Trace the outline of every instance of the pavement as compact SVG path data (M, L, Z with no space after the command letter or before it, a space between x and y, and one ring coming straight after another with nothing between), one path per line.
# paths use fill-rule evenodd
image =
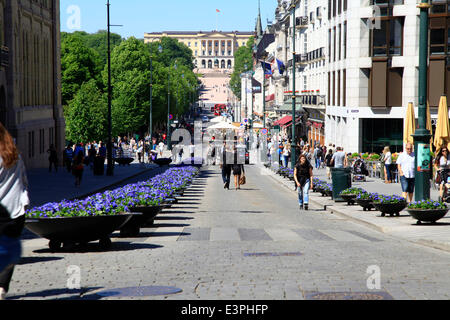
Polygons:
M363 211L363 208L358 205L347 205L347 203L335 202L328 197L323 197L317 193L312 192L310 198L312 203L324 207L331 213L364 225L380 232L410 241L410 242L443 250L450 251L450 214L440 220L435 225L427 224L417 225L416 220L411 217L406 210L401 211L400 217L381 217L380 212L374 210L370 211ZM351 186L360 187L367 191L372 192L389 195L393 194L400 195L402 191L399 183L387 184L383 183L381 179L368 178L366 182L353 182ZM292 192L296 193L294 182L284 178L261 166L261 168L264 172L283 185ZM316 178L327 181L325 168L313 171ZM432 188L431 195L433 199L437 200L439 193L437 189Z
M114 300L127 299L162 300L311 300L323 298L336 299L344 297L359 299L450 299L450 278L445 276L450 260L448 252L413 243L400 237L381 232L343 216L323 210L323 199L317 198L308 211L299 211L296 192L287 192L288 187L274 176L255 165L245 166L247 182L240 190L224 190L220 172L217 166L204 167L192 185L174 206L163 210L156 218L154 226L143 228L137 238L120 238L118 231L112 234L112 247L105 251L100 250L97 243L90 243L83 250L52 252L47 247L47 240L39 238L23 241L23 258L14 273L7 299L18 300ZM381 277L379 283L373 286L369 283L377 274ZM147 172L135 179L146 179Z

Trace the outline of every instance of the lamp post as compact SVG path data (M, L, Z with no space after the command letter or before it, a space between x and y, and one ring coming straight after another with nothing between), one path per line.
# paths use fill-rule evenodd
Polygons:
M292 52L293 56L292 63L292 116L292 143L293 147L291 149L291 165L294 169L296 162L296 147L295 143L296 139L295 134L296 134L295 130L296 112L296 96L295 85L296 81L295 76L295 65L296 61L295 42L296 20L295 14L296 2L294 0L291 7L292 11L292 22L293 26L292 37Z
M170 67L168 70L168 102L167 121L167 144L168 150L171 150L171 146L170 131Z
M426 129L426 124L427 92L427 80L428 58L428 30L429 10L431 7L428 0L422 0L420 4L417 6L420 10L420 29L419 52L419 107L418 116L419 128L415 131L414 138L415 164L415 201L425 200L430 198L430 182L431 160L429 145L431 136L430 131Z
M112 109L112 96L111 73L111 56L110 33L110 26L123 26L121 25L110 25L110 1L108 0L107 3L107 53L108 59L107 63L108 67L108 130L107 153L107 165L106 176L114 176L114 166L112 154Z
M149 127L149 131L150 141L152 141L153 134L152 117L152 89L153 83L152 85L153 77L153 70L152 61L153 57L151 52L150 57L150 102ZM162 47L163 46L159 45L158 50L161 54L162 52Z

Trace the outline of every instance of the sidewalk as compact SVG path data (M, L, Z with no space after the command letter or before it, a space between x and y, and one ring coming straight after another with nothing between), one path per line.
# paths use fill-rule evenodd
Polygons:
M74 186L75 179L73 175L67 171L64 167L59 167L57 172L54 171L50 172L45 168L27 170L27 176L29 184L29 194L31 203L31 207L39 206L49 202L57 202L66 199L81 198L90 194L101 191L131 178L160 167L155 164L139 164L136 159L130 166L120 166L116 163L114 167L114 176L106 176L106 163L105 166L105 174L102 176L94 176L92 171L89 166L85 166L80 188ZM164 156L170 155L165 151Z
M359 223L383 233L409 241L413 243L447 251L450 251L450 217L449 215L438 221L436 225L429 225L427 224L417 225L415 220L405 211L402 212L400 217L381 217L380 212L376 211L365 211L358 205L349 206L345 203L336 203L328 197L322 197L318 193L310 192L310 204L323 208L332 213L345 218L353 222ZM370 192L376 192L384 194L394 194L401 195L401 188L399 184L385 184L380 180L370 179L366 182L353 183L352 186L358 186ZM292 192L294 192L295 184L291 181L286 179L259 165L264 173L283 185ZM325 169L314 170L315 176L322 180L326 180L326 174ZM431 194L433 199L437 199L438 191L432 189Z

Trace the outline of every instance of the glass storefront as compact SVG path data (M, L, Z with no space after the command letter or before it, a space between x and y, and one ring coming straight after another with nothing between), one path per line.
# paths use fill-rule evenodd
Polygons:
M389 146L392 153L393 152L401 152L403 148L403 119L361 119L362 123L362 152L372 153L373 152L378 154L382 152L385 146Z

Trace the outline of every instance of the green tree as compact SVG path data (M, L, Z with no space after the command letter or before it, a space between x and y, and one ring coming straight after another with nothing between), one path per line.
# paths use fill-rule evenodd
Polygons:
M67 139L76 142L82 142L84 143L93 141L104 140L107 135L107 104L105 95L101 93L96 84L96 80L92 79L91 80L81 85L73 100L71 100L67 109L66 117L66 135Z
M67 105L74 97L80 88L82 84L91 80L94 79L98 86L100 79L100 72L103 67L99 56L97 52L87 47L79 35L63 33L61 39L61 53L62 99L62 104Z
M235 60L234 70L231 76L230 82L230 86L234 94L241 100L241 77L240 79L241 74L253 69L253 55L254 37L251 37L248 41L246 45L241 47L236 51L234 56ZM247 65L247 68L244 67Z

